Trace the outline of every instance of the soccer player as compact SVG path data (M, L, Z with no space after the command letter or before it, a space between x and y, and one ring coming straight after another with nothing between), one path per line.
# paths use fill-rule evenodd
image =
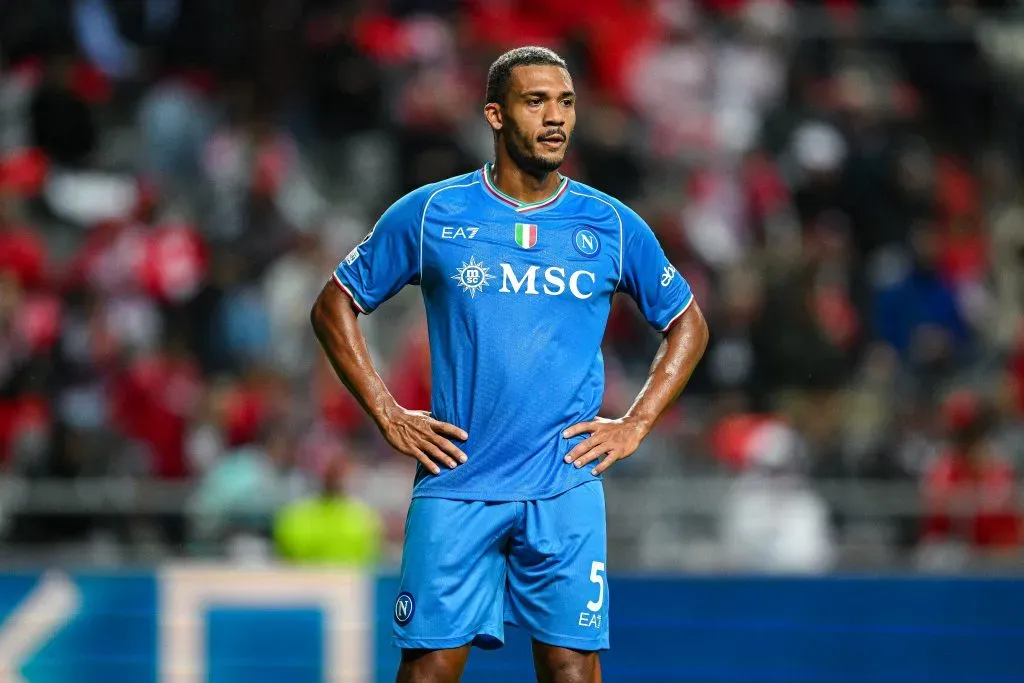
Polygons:
M484 114L495 138L495 161L476 171L414 190L385 211L368 236L341 261L310 314L315 332L336 371L395 449L419 461L407 521L399 591L393 607L394 643L403 650L398 683L458 682L472 647L501 647L504 623L516 624L533 636L533 660L540 682L600 682L599 651L609 648L605 505L600 475L614 463L630 456L686 383L707 344L708 328L685 280L669 262L651 230L638 215L610 196L558 174L576 122L576 98L565 62L548 48L522 47L500 56L489 69ZM419 284L427 312L432 372L431 411L412 411L397 404L375 371L357 322L357 313L368 314L407 284ZM647 381L629 411L619 419L598 418L604 387L601 343L614 293L630 294L649 323L664 335Z

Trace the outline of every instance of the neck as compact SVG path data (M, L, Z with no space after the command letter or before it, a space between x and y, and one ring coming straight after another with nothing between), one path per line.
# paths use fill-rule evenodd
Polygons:
M495 187L505 194L525 204L529 204L542 201L550 197L558 188L562 180L560 175L556 172L546 172L539 176L528 173L516 164L505 154L498 152L497 160L491 167L491 180Z

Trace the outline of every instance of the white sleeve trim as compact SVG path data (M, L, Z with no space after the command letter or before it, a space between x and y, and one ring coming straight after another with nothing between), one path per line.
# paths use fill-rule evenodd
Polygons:
M336 272L332 274L332 278L344 293L349 297L360 312L367 316L370 312L359 302L354 294L338 276Z
M687 302L677 314L673 316L665 326L658 331L662 333L667 332L681 316L683 316L693 303L695 298L692 292Z

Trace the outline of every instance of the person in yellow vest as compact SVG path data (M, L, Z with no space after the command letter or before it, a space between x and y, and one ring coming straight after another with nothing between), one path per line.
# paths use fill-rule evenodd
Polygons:
M279 556L286 561L306 565L320 564L365 568L374 567L379 560L383 543L383 525L380 515L370 506L346 495L343 490L347 463L341 458L336 458L327 466L323 479L323 488L320 494L291 503L280 511L274 524L274 538Z

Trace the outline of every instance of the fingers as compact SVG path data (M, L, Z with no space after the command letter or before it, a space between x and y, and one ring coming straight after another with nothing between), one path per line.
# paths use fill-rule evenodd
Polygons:
M437 420L426 411L405 411L407 418L397 423L394 428L387 434L389 442L398 450L414 458L435 476L441 473L440 465L453 470L460 463L465 463L468 459L465 453L442 435L462 440L468 439L468 434L463 430L451 424Z
M610 448L608 444L603 443L599 443L594 445L579 457L578 457L572 462L576 468L580 468L608 452Z
M581 457L585 453L586 453L601 442L597 436L592 436L578 444L565 455L565 463L572 463Z
M436 462L444 465L453 470L457 465L456 460L447 455L434 443L427 442L421 445L420 449Z
M438 475L441 470L439 465L452 469L456 468L458 464L467 462L466 454L442 435L447 435L457 439L465 440L469 437L465 431L451 424L437 420L426 411L400 411L397 419L387 425L383 432L389 443L398 451L414 458L433 474Z
M430 424L433 431L440 434L463 441L468 440L468 434L462 429L454 425L434 419L432 419Z
M468 460L466 454L448 439L442 438L445 436L464 441L468 439L468 434L462 429L452 424L431 418L428 426L432 431L429 438L431 444L442 453L441 457L452 463L451 467L455 467L454 459L463 464Z
M605 458L596 466L592 472L593 476L598 476L606 470L620 458L615 452L609 452Z
M440 473L440 468L422 451L418 449L414 449L411 455L433 474L436 475Z
M432 440L433 444L449 455L457 460L461 463L464 463L468 460L466 454L454 444L438 435L435 435Z
M571 438L578 435L586 433L592 433L596 428L598 423L593 421L575 424L569 427L563 433L563 438Z

